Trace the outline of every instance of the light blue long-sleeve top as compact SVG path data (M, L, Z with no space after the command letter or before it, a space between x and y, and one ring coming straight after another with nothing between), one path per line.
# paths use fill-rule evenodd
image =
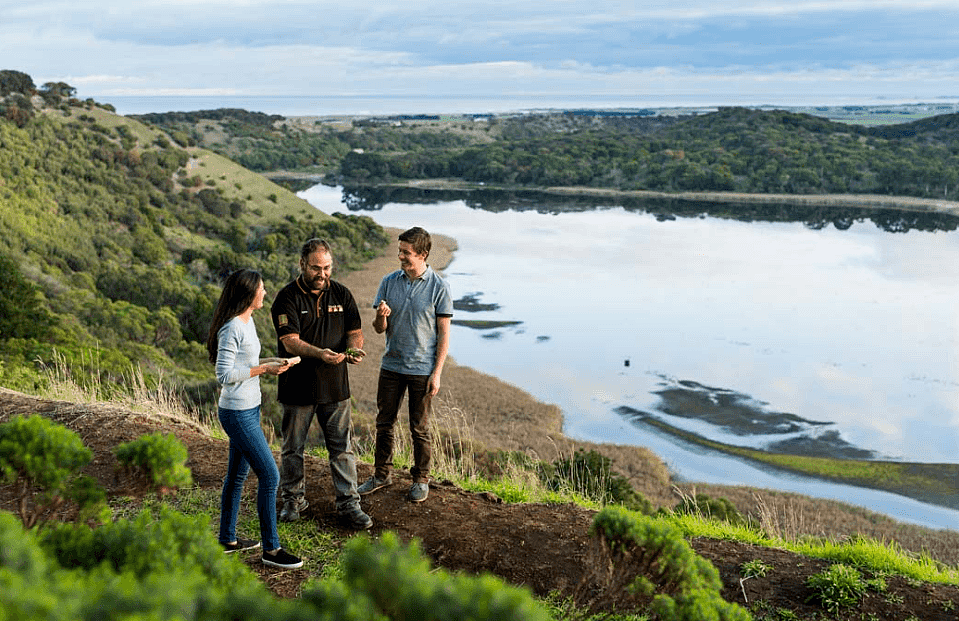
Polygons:
M246 322L235 316L218 331L218 349L215 370L216 379L221 386L221 391L218 404L221 408L235 410L251 409L261 404L261 395L259 377L250 377L251 368L258 365L261 348L252 319Z

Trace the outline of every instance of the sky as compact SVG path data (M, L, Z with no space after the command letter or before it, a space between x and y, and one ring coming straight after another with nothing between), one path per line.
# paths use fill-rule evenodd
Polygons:
M37 84L63 81L75 87L79 97L110 103L136 97L222 97L228 99L291 96L314 99L314 105L348 108L360 106L448 108L485 105L491 108L761 105L809 105L959 101L959 1L949 0L694 0L605 2L601 1L453 0L356 0L332 2L309 0L0 0L0 68L27 72Z

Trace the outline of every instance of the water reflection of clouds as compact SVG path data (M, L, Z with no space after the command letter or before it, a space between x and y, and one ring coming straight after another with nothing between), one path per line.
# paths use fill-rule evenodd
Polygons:
M381 224L401 228L414 223L455 238L460 247L448 276L461 294L482 290L483 301L499 303L503 310L474 317L523 320L529 334L501 331L497 340L474 334L457 335L453 353L457 360L501 377L563 407L569 425L602 442L590 424L604 418L591 395L632 394L628 402L642 408L652 401L653 382L633 373L650 368L747 393L779 410L833 422L846 441L885 454L954 461L959 459L959 366L959 326L954 316L959 303L959 234L917 232L888 234L867 220L842 231L829 226L815 230L801 223L746 222L709 217L659 221L651 214L614 208L593 212L543 214L535 211L487 212L453 202L434 205L386 205L372 216ZM318 206L328 213L343 210L337 189L329 189L334 200ZM529 343L524 364L510 362L509 350ZM910 417L931 422L925 434L921 423L908 424ZM603 358L617 362L614 369L596 364ZM631 369L621 367L624 356L633 360Z

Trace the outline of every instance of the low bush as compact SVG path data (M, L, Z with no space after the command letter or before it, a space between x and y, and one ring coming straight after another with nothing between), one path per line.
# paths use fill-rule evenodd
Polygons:
M817 600L830 614L836 614L843 608L856 605L860 601L866 590L867 586L860 572L854 568L843 564L833 564L826 571L810 576L807 580L807 585L813 592L806 600Z
M188 574L200 571L209 587L220 589L246 587L257 583L254 577L242 565L230 562L213 535L207 518L193 515L189 516L161 505L157 516L145 510L133 519L121 519L92 530L81 524L66 523L47 529L40 534L41 545L62 567L89 570L104 564L117 573L133 573L139 580L158 573Z
M83 524L65 524L39 532L24 529L11 514L0 513L0 593L4 593L0 621L28 619L51 621L101 621L107 619L149 619L153 621L256 621L267 618L273 621L315 620L340 621L547 621L548 615L527 590L509 585L494 576L468 576L432 569L416 543L405 546L393 533L385 533L378 543L360 535L349 542L344 552L342 577L308 585L299 599L277 600L236 555L226 555L211 533L209 523L162 506L157 514L147 512L93 529Z
M603 504L619 504L629 509L649 515L654 512L650 502L634 489L627 479L622 475L612 471L611 460L607 457L594 450L586 451L579 448L570 458L558 460L542 470L541 477L548 488L555 491L568 491Z
M722 585L718 572L710 562L694 552L677 528L666 522L615 506L607 506L596 515L590 530L594 542L588 576L592 579L584 582L577 596L583 606L609 608L626 594L637 610L649 610L659 621L697 620L742 621L750 619L749 613L737 605L723 600L720 595ZM592 591L591 585L598 585L598 591Z
M18 416L0 425L0 480L15 487L19 516L25 527L30 528L51 515L67 501L73 501L85 515L100 509L105 505L105 494L95 480L79 473L92 459L92 454L76 433L39 415L27 417Z
M347 544L343 559L344 574L342 579L355 599L357 593L365 594L379 613L392 620L443 621L457 621L486 619L501 621L532 621L548 619L545 609L538 604L527 590L507 584L493 575L471 576L449 573L442 569L432 570L428 559L424 557L415 541L404 547L394 533L386 532L376 544L367 537L356 537ZM316 592L309 597L342 606L334 596L340 591L328 588L320 598Z
M165 434L155 433L142 436L132 441L117 446L114 451L120 466L142 483L147 485L161 493L192 484L192 472L185 466L188 456L187 448L171 433Z

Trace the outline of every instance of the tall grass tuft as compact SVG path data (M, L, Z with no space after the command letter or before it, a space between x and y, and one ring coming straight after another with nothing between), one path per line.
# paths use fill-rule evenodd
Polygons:
M108 409L131 411L152 419L165 418L188 424L211 436L222 437L222 432L215 419L203 415L198 408L184 404L173 387L165 385L161 376L153 387L149 385L140 367L131 368L130 373L119 382L102 382L99 372L79 378L72 372L64 356L55 351L52 364L46 365L41 369L45 387L40 396L44 398L69 402L75 404L95 404Z

